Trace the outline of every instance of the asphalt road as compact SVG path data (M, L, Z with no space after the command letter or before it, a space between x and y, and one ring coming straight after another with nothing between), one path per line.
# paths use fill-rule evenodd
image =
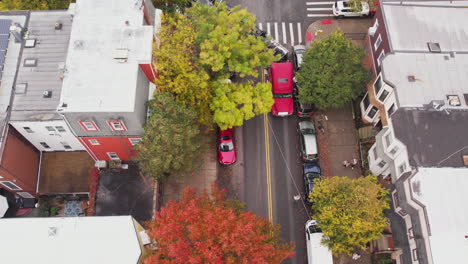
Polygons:
M239 157L238 163L231 168L222 168L220 172L225 180L223 186L228 188L231 198L236 198L246 203L246 209L252 211L258 215L264 217L281 226L281 236L286 242L293 241L296 245L295 256L283 263L303 264L307 262L304 225L309 217L309 208L303 203L303 199L295 201L293 197L299 193L304 198L304 185L302 175L302 163L299 157L299 149L297 129L298 117L294 116L279 118L270 114L258 116L245 122L244 126L236 129L241 142L237 142ZM257 16L257 27L268 32L274 39L283 44L291 50L291 45L304 44L306 28L317 19L325 19L331 15L332 2L296 0L292 1L276 0L227 0L229 6L241 5Z

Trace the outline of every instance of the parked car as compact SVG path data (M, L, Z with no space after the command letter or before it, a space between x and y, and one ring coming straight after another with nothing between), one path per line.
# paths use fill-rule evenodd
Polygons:
M268 37L267 32L266 32L262 30L257 27L254 32L254 35L258 37L262 37L266 43L268 48L273 49L274 51L274 55L280 55L278 60L276 61L279 62L283 62L287 60L288 56L288 49L280 44L280 43L270 37Z
M309 117L313 115L315 110L315 108L313 104L304 103L299 100L299 96L300 88L298 84L297 83L295 78L293 78L295 95L295 102L296 112L299 117Z
M282 63L273 63L270 68L270 77L272 85L272 90L274 99L274 103L272 107L272 114L275 116L287 116L292 115L294 111L293 92L293 67L291 62L284 62Z
M361 2L362 8L360 12L357 12L353 11L353 8L348 2L344 1L338 1L334 3L332 8L334 16L342 18L343 17L352 17L369 16L370 12L369 4L366 2Z
M304 163L303 166L303 172L305 188L305 192L306 196L305 199L308 204L313 204L313 201L309 198L310 192L311 194L315 185L315 181L321 177L321 170L318 164L314 162L309 162L311 163Z
M306 49L307 48L303 45L295 45L297 46L293 46L293 61L295 70L297 71L299 70L303 60L303 54L305 53Z
M301 157L304 162L312 162L318 160L318 149L317 145L316 132L314 124L310 121L301 121L298 125L298 129L299 133Z
M324 236L321 229L319 228L317 220L308 220L305 225L306 238L307 256L308 260L308 264L333 264L333 258L332 253L329 248L322 244L322 241Z
M236 153L233 136L233 129L227 129L225 130L220 130L219 132L218 149L218 157L219 163L223 165L227 165L235 163L236 159Z

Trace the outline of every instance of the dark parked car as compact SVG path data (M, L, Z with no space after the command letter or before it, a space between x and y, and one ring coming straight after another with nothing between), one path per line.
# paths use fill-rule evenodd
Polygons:
M303 165L303 169L304 179L306 198L305 196L305 201L310 204L314 204L313 203L309 196L312 192L315 185L316 180L321 178L321 170L318 164L314 162L310 162L312 163L304 163Z
M294 83L295 103L295 109L296 107L297 115L300 117L309 117L313 115L315 111L315 108L313 104L309 104L301 102L300 103L299 96L300 89L296 81L296 78L293 78Z

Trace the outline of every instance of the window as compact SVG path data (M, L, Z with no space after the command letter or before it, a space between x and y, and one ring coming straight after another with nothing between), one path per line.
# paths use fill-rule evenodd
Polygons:
M35 198L34 196L27 192L18 192L15 194L17 194L23 197L24 198Z
M414 238L413 228L412 227L408 229L408 236L410 239Z
M447 95L447 99L450 106L461 106L461 102L458 96L459 95Z
M278 83L288 83L288 78L278 78Z
M58 132L66 132L65 128L62 126L55 126L55 128L56 128Z
M386 162L382 160L383 161L380 161L377 165L381 168L383 168L386 164Z
M21 188L12 182L10 181L1 181L0 184L6 187L11 190L22 190L22 188Z
M97 131L99 130L95 123L92 121L79 121L80 124L85 131Z
M404 173L405 172L407 168L406 163L401 164L398 168L399 172L400 175Z
M392 137L391 133L387 133L389 134L385 135L385 142L387 147L391 145L392 141Z
M107 156L108 155L110 159L114 160L118 160L119 159L119 155L118 157L117 153L113 152L107 152Z
M124 121L120 121L112 120L113 121L108 121L109 126L110 126L113 131L125 131L127 130L123 122Z
M378 159L377 149L375 146L372 151L373 151L374 160Z
M381 66L381 63L385 55L385 51L384 53L383 49L379 56L377 60L378 67L379 66Z
M374 83L373 87L374 85L375 95L377 96L382 86L382 81L381 76L379 76Z
M373 106L367 115L368 115L368 117L372 119L376 114L378 110L375 106Z
M51 147L45 142L40 142L40 146L41 144L44 148L48 149Z
M141 138L129 138L129 140L132 146L133 144L133 146L139 144L142 140Z
M412 252L413 261L417 261L418 259L418 254L417 249L413 249Z
M72 147L66 142L60 142L65 149L72 149Z
M374 47L375 51L376 51L382 42L382 39L380 34L379 34L375 42L374 43Z
M28 133L34 133L34 131L29 127L23 127L24 130Z
M54 132L55 132L55 131L54 127L50 126L46 126L45 128L49 131Z
M364 111L367 110L368 106L369 108L370 102L367 92L362 101L362 102L364 106Z
M88 142L92 145L100 145L99 141L96 139L89 139Z
M390 117L393 112L394 112L395 104L392 104L388 111L387 112L388 116Z
M392 196L395 209L396 208L400 207L399 206L399 201L398 196L396 190L395 192L393 192Z
M395 155L399 149L396 145L390 152L391 155Z
M389 93L389 91L385 90L384 89L381 95L380 94L379 100L382 102L384 102L387 97Z
M26 67L35 67L37 64L37 59L33 58L26 58L24 61L24 62L23 66Z

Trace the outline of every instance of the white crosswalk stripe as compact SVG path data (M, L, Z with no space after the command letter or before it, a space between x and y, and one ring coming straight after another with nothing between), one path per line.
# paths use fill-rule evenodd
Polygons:
M264 31L279 43L287 45L288 43L292 46L305 43L302 43L303 38L302 33L301 23L281 22L268 22L266 23L258 23L258 28Z
M320 1L316 2L306 2L307 16L308 17L332 17L333 15L332 10L332 6L335 2L325 1Z

